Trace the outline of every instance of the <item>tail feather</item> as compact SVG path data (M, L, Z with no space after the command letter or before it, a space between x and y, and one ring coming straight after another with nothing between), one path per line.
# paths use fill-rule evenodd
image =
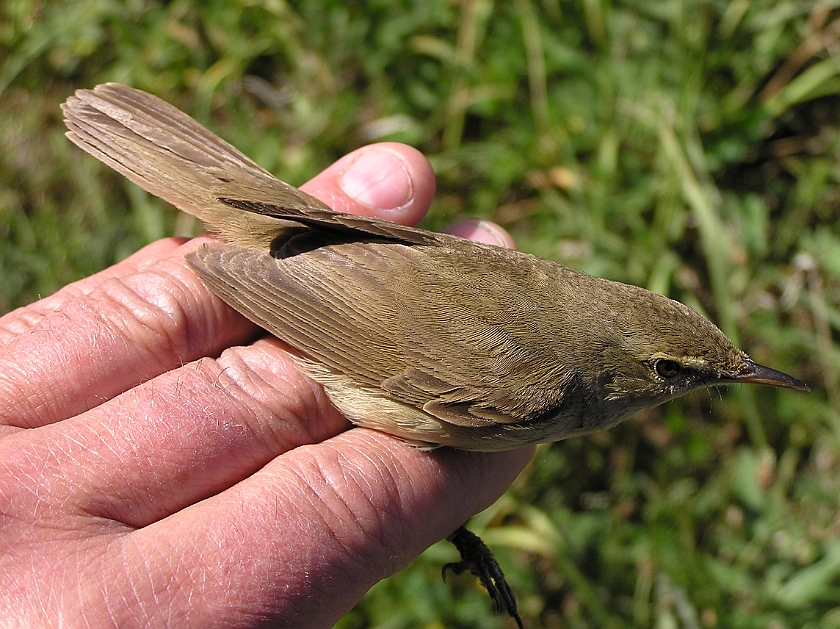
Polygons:
M79 90L62 105L68 130L67 137L79 147L105 163L150 193L203 220L211 230L222 232L230 231L229 221L230 207L220 202L219 198L237 197L245 191L250 199L282 206L291 203L295 205L322 204L276 178L219 137L173 106L145 92L109 82L90 90Z

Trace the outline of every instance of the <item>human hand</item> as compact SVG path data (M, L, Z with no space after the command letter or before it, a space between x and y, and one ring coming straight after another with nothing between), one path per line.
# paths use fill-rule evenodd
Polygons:
M184 255L208 240L204 237L188 240L170 238L153 243L124 261L0 319L0 607L12 626L227 627L274 626L329 627L375 583L394 573L498 497L526 463L533 450L493 453L417 450L388 435L348 425L317 385L298 373L279 340L271 338L216 298L184 264ZM336 209L413 224L426 212L434 192L433 172L421 154L401 144L368 146L344 158L302 188ZM459 235L511 246L509 235L487 223L470 223L453 229Z

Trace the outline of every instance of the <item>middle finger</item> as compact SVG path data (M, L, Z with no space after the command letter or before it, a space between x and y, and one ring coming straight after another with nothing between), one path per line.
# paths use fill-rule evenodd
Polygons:
M299 373L277 339L262 339L250 346L228 349L217 359L202 359L164 374L126 392L88 412L62 422L23 433L0 442L0 458L15 477L24 477L33 460L39 461L40 477L51 479L47 499L39 495L39 509L52 507L66 513L68 507L84 514L118 521L139 528L225 489L253 473L279 454L301 445L321 441L347 428L347 420L333 408L320 387Z

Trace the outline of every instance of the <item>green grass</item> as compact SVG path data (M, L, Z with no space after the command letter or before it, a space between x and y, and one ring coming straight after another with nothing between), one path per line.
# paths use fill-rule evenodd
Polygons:
M810 382L811 395L747 388L693 396L641 415L609 432L544 447L511 493L476 520L475 527L498 552L530 627L840 628L840 246L840 38L838 2L754 1L461 0L253 2L172 2L92 0L42 3L29 0L0 4L0 312L29 302L125 256L146 242L185 229L175 213L80 153L65 140L58 106L74 89L112 80L143 88L183 108L288 182L300 183L341 155L369 141L394 140L412 143L430 156L439 178L439 193L427 225L436 228L465 214L495 219L513 232L522 249L598 275L649 287L704 311L758 360ZM455 552L437 544L403 573L378 584L339 627L509 627L467 577L440 582L439 569Z

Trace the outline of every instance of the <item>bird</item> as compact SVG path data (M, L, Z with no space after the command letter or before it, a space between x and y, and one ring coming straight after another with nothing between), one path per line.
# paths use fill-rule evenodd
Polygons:
M423 448L449 447L474 451L500 451L606 430L638 412L696 390L727 384L756 384L807 392L808 386L794 377L757 363L735 346L719 328L694 309L644 288L599 278L529 254L377 219L335 212L324 203L275 177L177 108L145 92L112 82L77 92L62 105L69 140L159 198L200 219L219 240L190 253L185 260L214 293L239 312L289 345L298 369L322 385L333 404L354 424L382 431ZM467 561L447 566L492 576L496 571ZM463 547L474 546L458 530L450 537ZM521 625L515 604L502 603ZM497 585L507 594L503 576Z

